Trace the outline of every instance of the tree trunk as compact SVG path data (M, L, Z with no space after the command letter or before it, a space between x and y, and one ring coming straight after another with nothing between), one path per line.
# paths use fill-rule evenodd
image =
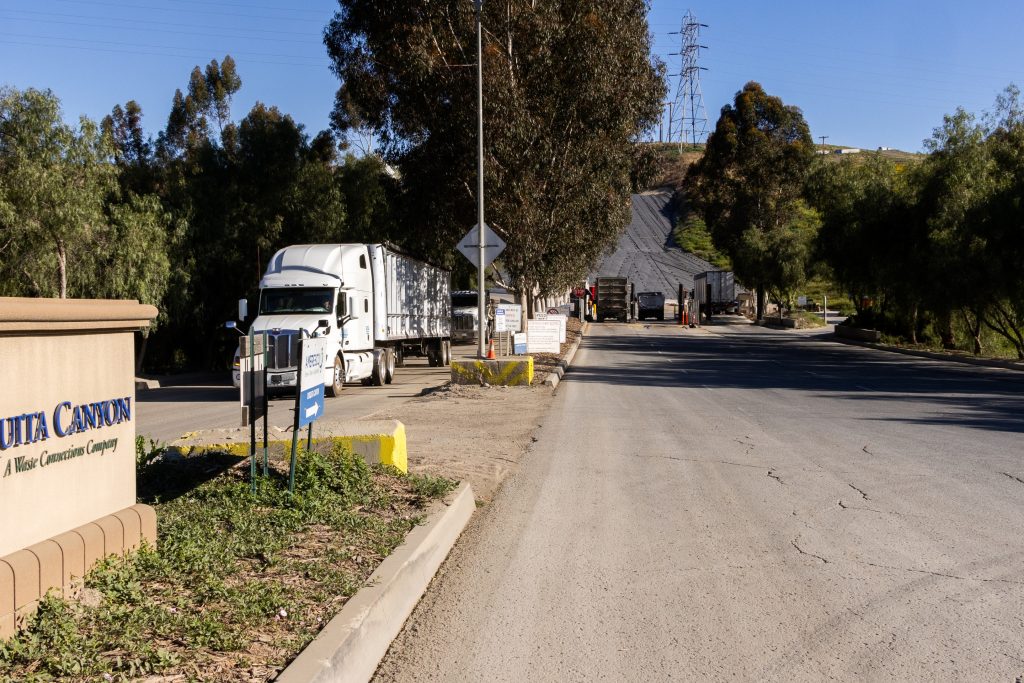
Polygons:
M973 353L979 356L982 352L982 345L980 337L981 328L983 323L982 315L980 311L964 308L962 308L962 314L967 327L973 341Z
M67 298L67 260L66 247L62 239L57 239L56 244L58 264L59 290L59 298L63 299Z
M764 319L765 303L765 292L763 286L758 286L756 290L756 320L760 321Z
M918 342L917 337L918 305L916 302L911 304L908 314L907 336L910 343L916 345Z
M936 325L938 329L942 346L944 349L951 350L956 348L955 341L955 335L953 327L953 317L951 312L947 310L940 312Z
M137 376L142 374L144 360L148 344L148 334L142 334L139 348L136 355L135 372Z

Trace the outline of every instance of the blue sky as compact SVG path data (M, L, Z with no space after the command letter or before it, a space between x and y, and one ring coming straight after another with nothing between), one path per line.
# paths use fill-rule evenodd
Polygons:
M1024 86L1024 3L1014 0L978 0L971 5L940 0L831 2L739 0L688 4L677 0L654 0L650 16L656 50L668 64L670 74L679 72L677 31L687 8L709 27L703 30L702 89L711 127L721 108L747 80L758 80L768 92L802 108L814 136L827 135L829 143L873 148L881 145L916 151L944 115L959 106L979 113L990 107L997 93L1012 81ZM234 116L240 119L257 100L281 108L313 133L326 127L337 83L329 68L320 33L337 5L331 0L125 0L0 0L0 84L51 89L61 98L68 119L83 114L98 120L116 104L135 98L143 107L145 128L153 134L164 126L175 88L185 88L191 67L232 54L244 84L234 103Z

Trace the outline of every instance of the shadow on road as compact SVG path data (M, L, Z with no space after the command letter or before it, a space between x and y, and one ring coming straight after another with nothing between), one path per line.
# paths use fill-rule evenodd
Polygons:
M895 421L911 424L955 425L1024 434L1024 377L920 362L891 354L830 347L815 341L781 338L777 335L753 333L720 337L675 335L669 332L658 334L587 337L584 347L589 351L606 351L613 360L602 366L572 366L566 376L567 381L642 386L802 391L828 398L874 405L878 416L864 416L860 419ZM916 410L900 410L897 404L917 403Z

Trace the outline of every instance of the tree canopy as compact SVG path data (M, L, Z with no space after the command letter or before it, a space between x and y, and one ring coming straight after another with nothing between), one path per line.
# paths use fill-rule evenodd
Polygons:
M799 109L767 94L758 83L749 82L736 94L733 104L724 106L713 133L708 139L703 157L690 168L687 178L689 191L717 246L729 256L738 278L758 288L758 317L763 316L763 293L768 287L786 293L800 284L805 276L815 222L802 198L804 185L814 154L810 131Z
M662 65L652 55L644 0L567 0L539 3L525 0L483 2L483 62L486 220L509 244L501 262L519 291L559 289L582 279L628 221L630 180L636 138L657 120L665 90ZM370 0L339 0L340 8L324 34L333 68L341 80L332 119L339 132L372 128L381 141L386 158L400 169L402 179L401 242L450 264L457 241L476 221L476 47L473 4L459 0L414 0L399 7Z

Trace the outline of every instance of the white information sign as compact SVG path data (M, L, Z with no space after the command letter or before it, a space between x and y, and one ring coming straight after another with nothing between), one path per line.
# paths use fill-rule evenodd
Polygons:
M495 332L507 332L506 312L500 308L496 308L495 313Z
M566 334L567 316L559 314L554 314L550 313L536 313L534 320L547 320L549 321L554 320L560 322L560 326L559 343L566 343Z
M484 267L488 266L506 247L505 242L484 223L483 235L484 239ZM475 224L456 247L470 262L479 267L479 254L478 230Z
M805 296L799 296L797 301L798 305L802 307L807 305L807 297Z
M527 353L528 345L527 333L515 333L513 336L513 351L515 355L522 355Z
M505 331L518 332L522 331L522 306L518 304L510 304L502 303L495 306L496 321L499 310L503 311L505 319L506 329Z
M559 336L562 325L556 320L542 320L535 319L530 321L527 332L528 338L528 353L552 353L556 354L560 352L560 345Z
M324 338L308 338L302 340L300 347L300 385L298 389L296 399L297 421L298 427L303 427L322 416L324 410L325 358L328 340Z

